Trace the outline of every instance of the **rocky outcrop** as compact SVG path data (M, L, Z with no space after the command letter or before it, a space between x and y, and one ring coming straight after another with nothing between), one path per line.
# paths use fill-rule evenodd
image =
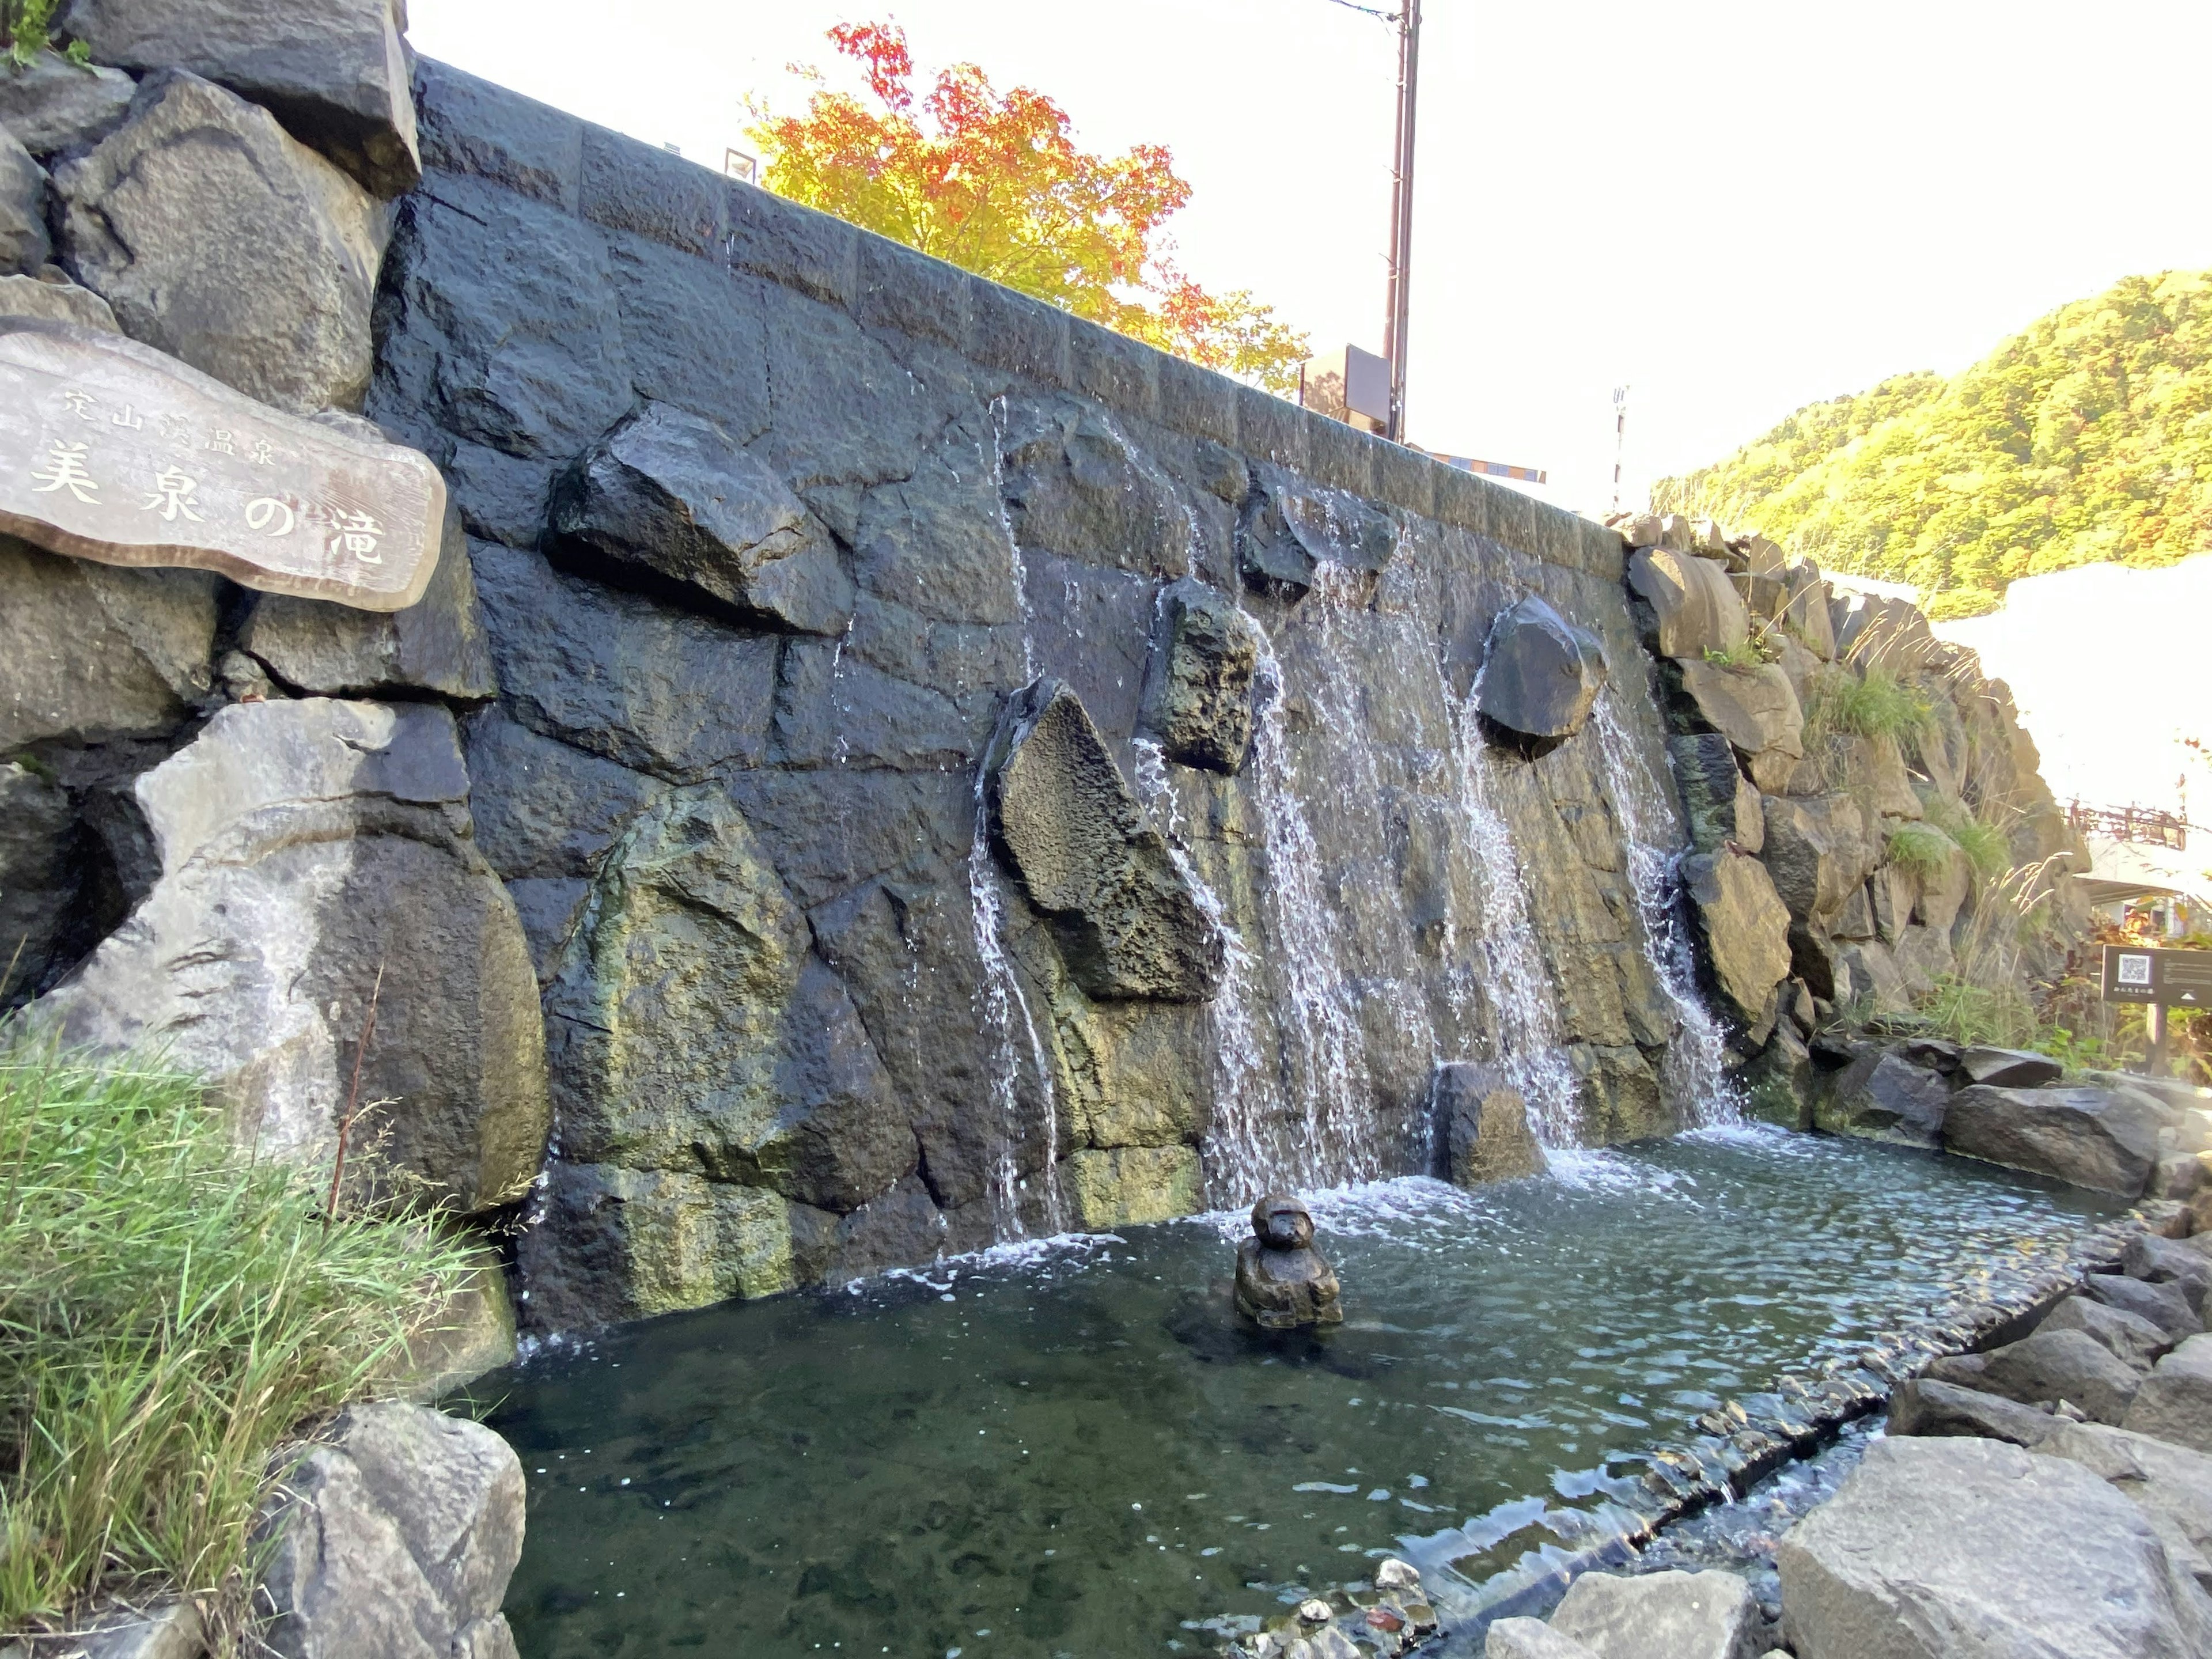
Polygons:
M0 76L0 124L32 155L43 157L94 143L121 124L137 88L134 79L117 69L88 64L78 64L53 51L38 52L27 64L11 64L9 74Z
M2026 1338L1982 1354L1971 1354L1936 1360L1927 1374L1936 1382L1972 1388L2026 1405L2054 1407L2062 1401L2069 1402L2095 1421L2118 1425L2125 1415L2141 1382L2137 1372L2088 1335L2076 1330L2039 1328Z
M1740 756L1753 783L1763 791L1780 790L1791 776L1803 754L1803 716L1786 673L1777 665L1765 664L1750 669L1693 659L1680 665L1684 693L1705 723L1727 738Z
M1684 861L1681 878L1696 914L1715 981L1735 1015L1749 1024L1767 1018L1777 989L1790 973L1790 918L1761 863L1741 853L1726 852L1695 855Z
M1627 580L1632 591L1649 605L1656 624L1656 647L1660 656L1702 665L1708 652L1729 655L1744 647L1750 630L1744 606L1721 564L1688 554L1656 548L1637 552L1628 562Z
M19 142L0 126L0 271L36 275L49 259L52 249L46 214L48 179L46 174Z
M2176 1338L2142 1315L2106 1304L2081 1294L2065 1297L2039 1326L2039 1331L2078 1331L2088 1336L2139 1373L2145 1373L2175 1345Z
M295 414L359 404L372 375L370 311L382 244L382 222L369 194L327 161L287 135L268 112L187 72L162 70L142 82L126 122L88 153L61 163L53 179L62 210L62 258L74 276L110 303L126 332L252 397Z
M2130 1090L2066 1089L2007 1089L1977 1084L1952 1097L1944 1125L1944 1146L1954 1153L2056 1177L2071 1184L2131 1198L2141 1195L2156 1164L2164 1113L2155 1102Z
M1434 1087L1439 1145L1444 1152L1444 1173L1456 1186L1471 1187L1543 1174L1548 1163L1529 1123L1526 1100L1490 1066L1474 1062L1450 1062L1437 1067Z
M2120 1425L2132 1433L2144 1435L2201 1453L2212 1454L2212 1336L2193 1334L2159 1361L2136 1392Z
M1157 737L1164 757L1179 763L1232 776L1241 769L1249 751L1255 718L1253 691L1265 641L1257 626L1229 598L1193 578L1184 578L1163 589L1148 662L1143 723Z
M269 1553L259 1589L270 1620L261 1638L282 1659L514 1659L515 1643L500 1608L523 1542L526 1494L523 1472L513 1449L488 1428L412 1405L350 1406L331 1426L326 1442L310 1446L282 1482L278 1501L262 1523Z
M1891 1398L1886 1427L1891 1437L1954 1437L1995 1441L2031 1448L2038 1446L2057 1431L2063 1421L2051 1412L1967 1385L1943 1381L1931 1376L1904 1382Z
M1492 626L1486 646L1476 702L1486 729L1530 757L1543 753L1580 730L1607 678L1601 643L1587 630L1569 623L1540 598L1529 597L1503 611Z
M985 769L994 836L1028 897L1048 922L1078 982L1095 998L1197 1001L1212 996L1224 972L1224 942L1138 803L1079 699L1062 684L1040 680L1012 700Z
M1298 597L1313 585L1323 566L1363 574L1381 571L1399 544L1397 528L1389 515L1355 494L1314 483L1279 465L1262 465L1255 469L1253 488L1244 504L1237 529L1238 564L1249 585L1287 597Z
M2037 1449L2045 1455L2063 1458L2087 1468L2133 1503L2158 1533L2172 1560L2209 1591L2212 1579L2212 1456L2146 1435L2097 1425L2060 1422Z
M1712 854L1733 844L1734 850L1755 856L1762 851L1765 837L1764 805L1759 791L1744 772L1727 737L1717 732L1674 735L1668 738L1669 759L1688 822L1692 849L1699 854Z

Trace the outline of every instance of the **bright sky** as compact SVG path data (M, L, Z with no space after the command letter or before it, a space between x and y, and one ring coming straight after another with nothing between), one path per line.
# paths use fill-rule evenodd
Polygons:
M1651 478L1717 459L1798 406L1915 368L1956 370L2042 312L2135 272L2212 266L2203 73L2212 57L2212 7L2201 0L1860 0L1847 7L1741 0L1425 0L1409 394L1409 435L1429 447L1550 469L1549 499L1581 509L1609 502L1613 386L1631 384L1626 489L1633 504ZM1196 198L1173 225L1183 264L1209 286L1250 288L1315 341L1380 347L1395 45L1386 24L1327 0L1123 0L1080 8L1048 0L412 0L412 40L420 51L711 165L744 139L745 94L796 107L805 93L784 66L833 58L822 31L836 21L896 18L923 68L972 59L1001 86L1028 83L1060 100L1089 149L1166 143Z

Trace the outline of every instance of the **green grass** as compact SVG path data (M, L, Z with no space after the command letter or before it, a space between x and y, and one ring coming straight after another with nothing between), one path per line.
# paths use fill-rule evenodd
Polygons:
M1840 733L1896 742L1904 752L1911 754L1931 729L1931 709L1927 701L1889 669L1872 664L1856 674L1844 667L1822 671L1809 689L1807 727L1808 736Z
M1890 834L1887 842L1887 861L1913 876L1924 878L1940 874L1946 867L1955 848L1950 838L1939 829L1924 823L1906 823Z
M1963 851L1978 875L1988 880L2002 875L2013 866L2010 844L2002 832L1976 817L1961 804L1936 797L1926 803L1927 817Z
M0 0L0 33L6 36L5 60L14 68L27 67L35 62L40 51L53 46L52 25L63 0ZM71 62L84 64L89 58L82 42L71 42L65 51Z
M325 1174L247 1159L193 1079L153 1065L94 1062L20 1040L0 1047L0 1632L61 1622L88 1595L181 1591L198 1598L223 1649L243 1637L253 1557L250 1526L275 1474L271 1454L294 1431L364 1389L436 1317L468 1263L465 1250L418 1222L344 1216L327 1224L321 1208Z

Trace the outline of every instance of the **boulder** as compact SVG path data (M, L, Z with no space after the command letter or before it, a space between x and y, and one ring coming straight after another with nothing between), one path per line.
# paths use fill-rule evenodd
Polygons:
M35 276L47 263L52 251L45 213L49 179L45 172L4 126L0 126L0 270ZM0 81L5 81L4 70L0 70Z
M2067 1401L2095 1421L2116 1425L2123 1419L2142 1380L2136 1370L2082 1331L2038 1329L2024 1339L1985 1352L1940 1358L1930 1364L1926 1375L1934 1381L1978 1389L2027 1405L2052 1407Z
M1535 1619L1517 1617L1498 1620L1491 1624L1485 1633L1484 1659L1599 1659L1590 1648Z
M2112 1273L2093 1273L2083 1276L2080 1294L2096 1303L2136 1315L2176 1342L2200 1334L2203 1329L2202 1320L2176 1285L2154 1284Z
M1346 491L1321 487L1270 463L1255 468L1252 484L1241 513L1237 534L1239 568L1247 584L1296 600L1313 585L1322 567L1376 573L1387 566L1398 544L1396 523L1364 497Z
M60 1650L72 1659L204 1659L208 1652L204 1625L191 1601L172 1601L142 1611L126 1607L114 1612L96 1612L77 1627L81 1634ZM0 1659L33 1659L33 1650L13 1644L0 1648ZM50 1650L41 1644L36 1650L40 1655Z
M1777 987L1790 975L1790 913L1777 895L1765 869L1758 860L1740 853L1695 854L1683 860L1680 875L1693 905L1715 981L1737 1017L1750 1024L1764 1018Z
M1703 854L1716 853L1733 842L1735 850L1757 856L1763 849L1765 835L1764 810L1759 792L1744 775L1730 742L1716 732L1669 736L1668 742L1669 759L1688 822L1692 850Z
M1487 730L1504 733L1510 745L1532 755L1545 751L1580 730L1606 680L1607 671L1601 643L1595 635L1567 622L1544 599L1531 595L1501 612L1491 626L1476 690L1477 710Z
M1878 1439L1836 1496L1784 1534L1777 1548L1786 1641L1797 1659L2182 1659L2202 1650L2209 1609L2193 1582L2175 1570L2156 1530L2136 1507L2085 1467L1992 1441L1945 1437Z
M132 77L114 68L75 64L50 50L38 52L29 64L10 64L0 78L0 124L32 155L42 157L95 143L121 124L137 88Z
M269 0L71 0L63 25L100 63L142 72L177 66L217 82L270 109L295 137L329 156L360 182L383 197L413 189L421 171L407 54L401 36L406 21L403 0L323 0L311 7Z
M1838 659L1863 666L1877 665L1905 673L1928 661L1937 648L1925 618L1917 607L1905 599L1862 593L1838 594L1829 607Z
M2142 1382L2120 1427L2203 1453L2212 1453L2212 1335L2192 1335L2161 1359Z
M1788 597L1781 618L1783 626L1814 656L1822 660L1833 660L1836 655L1836 642L1830 611L1830 592L1816 566L1806 561L1790 568L1788 575Z
M2061 1420L2050 1412L1974 1388L1961 1386L1929 1376L1907 1381L1891 1397L1886 1427L1891 1436L1952 1437L1994 1440L2027 1447L2037 1446L2058 1427Z
M550 1119L537 983L513 902L470 840L466 781L451 714L437 707L313 700L235 705L218 711L190 744L137 780L131 797L155 856L156 879L129 919L31 1013L68 1041L118 1052L164 1048L172 1060L200 1073L234 1113L240 1140L267 1154L328 1167L373 995L377 1019L360 1066L360 1102L392 1102L362 1125L351 1167L369 1188L403 1172L469 1213L512 1202L536 1176Z
M667 404L647 402L581 456L554 483L546 551L558 562L589 578L641 587L679 605L732 613L740 621L811 633L839 635L852 617L854 593L831 538L778 475L713 423Z
M1814 1125L1824 1131L1931 1149L1940 1146L1951 1095L1948 1081L1937 1071L1915 1065L1894 1051L1875 1051L1859 1057L1829 1080L1814 1108Z
M0 535L0 755L51 739L79 744L168 732L211 693L219 579L206 572L116 567L50 553Z
M272 1618L260 1638L280 1659L421 1659L425 1655L510 1659L516 1650L500 1607L523 1544L526 1494L524 1474L515 1452L492 1430L418 1406L384 1403L349 1407L291 1470L261 1528L270 1553L260 1582Z
M1790 1017L1779 1021L1767 1042L1741 1073L1746 1114L1757 1120L1797 1131L1813 1127L1815 1075L1809 1052Z
M1861 887L1874 862L1863 817L1855 799L1844 793L1808 799L1790 799L1769 793L1764 797L1765 845L1761 854L1779 896L1796 921L1825 925L1839 916L1853 892Z
M1968 1085L1988 1085L2002 1088L2039 1088L2058 1082L2064 1073L2062 1064L2048 1056L2031 1051L1978 1046L1964 1048L1960 1058L1960 1070Z
M301 415L332 406L356 408L368 388L374 363L369 318L384 234L378 205L357 184L285 133L270 113L190 73L164 70L143 82L125 123L88 153L60 163L53 181L62 204L64 259L75 276L109 301L125 331L259 400Z
M1954 1097L1944 1127L1944 1146L1951 1152L2054 1177L2069 1184L2133 1199L2143 1192L2159 1155L2157 1133L2164 1117L2156 1103L2131 1091L2083 1088L2012 1089L1976 1084Z
M238 635L238 644L287 687L314 696L356 696L425 692L464 702L495 696L499 687L458 509L449 505L441 552L428 586L416 605L395 612L377 613L326 601L277 594L257 594Z
M1657 547L1637 552L1628 562L1627 580L1632 591L1650 605L1656 620L1658 654L1680 661L1703 663L1706 652L1735 653L1747 642L1749 624L1743 604L1720 564L1686 553Z
M1257 626L1231 599L1193 578L1184 578L1163 589L1151 647L1142 714L1143 727L1158 738L1164 755L1178 763L1232 775L1241 769L1248 753L1255 725L1253 690L1264 641Z
M2139 1234L2130 1240L2122 1257L2123 1271L2130 1278L2154 1284L2170 1285L2180 1291L2191 1308L2201 1319L2206 1312L2205 1301L2208 1291L2212 1291L2212 1259L2177 1243L2147 1234Z
M2179 1339L2142 1315L2078 1294L2064 1297L2038 1326L2039 1332L2078 1331L2090 1337L2141 1374L2148 1372L2159 1358L2170 1351Z
M1548 1167L1545 1153L1530 1127L1524 1097L1489 1065L1465 1061L1443 1063L1437 1068L1433 1086L1438 1144L1444 1149L1446 1177L1465 1188L1542 1174Z
M1835 987L1838 1001L1863 1000L1875 1014L1899 1016L1910 1014L1914 990L1889 946L1871 937L1838 944L1835 951Z
M66 280L56 281L25 275L0 275L0 319L24 319L35 321L67 323L103 332L119 333L121 330L108 303L90 290Z
M1075 980L1090 995L1104 1000L1206 1000L1215 993L1224 969L1224 941L1143 811L1079 697L1059 681L1042 679L1012 697L984 764L994 841L1030 900L1044 916Z
M1580 1642L1605 1659L1756 1659L1764 1648L1765 1622L1747 1581L1735 1573L1715 1570L1698 1571L1665 1571L1626 1577L1590 1571L1577 1578L1549 1620L1551 1629Z
M2066 1459L2089 1469L2134 1503L2160 1534L2175 1561L2185 1564L2201 1586L2212 1590L2212 1456L2146 1435L2094 1424L2058 1423L2054 1432L2034 1449L2043 1455Z
M1803 716L1786 672L1777 664L1765 664L1747 669L1693 659L1680 665L1684 689L1705 721L1727 737L1743 759L1753 781L1763 790L1778 790L1786 783L1803 754Z

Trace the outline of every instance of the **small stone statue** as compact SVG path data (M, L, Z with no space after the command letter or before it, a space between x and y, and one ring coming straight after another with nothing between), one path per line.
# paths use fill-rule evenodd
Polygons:
M1337 1276L1313 1245L1315 1229L1310 1213L1298 1200L1281 1194L1268 1194L1258 1200L1250 1213L1255 1237L1239 1246L1234 1296L1238 1310L1267 1330L1283 1330L1343 1322Z

